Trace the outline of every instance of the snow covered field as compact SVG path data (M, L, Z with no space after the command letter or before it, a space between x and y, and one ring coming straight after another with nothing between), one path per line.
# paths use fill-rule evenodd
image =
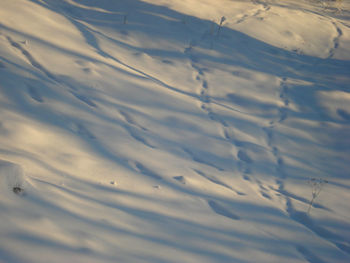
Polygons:
M37 262L206 263L275 262L344 263L350 261L350 2L346 0L339 3L309 0L15 0L0 0L0 262Z

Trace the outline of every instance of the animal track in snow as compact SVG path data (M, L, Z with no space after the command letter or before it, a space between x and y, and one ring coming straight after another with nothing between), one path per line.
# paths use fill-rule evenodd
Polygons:
M220 127L223 132L223 138L236 147L238 147L239 149L237 154L239 170L242 172L242 175L245 180L250 181L248 174L252 173L250 165L254 162L250 157L244 150L240 148L244 148L240 142L235 139L234 134L230 131L229 126L223 119L220 115L216 114L213 110L211 106L212 100L209 94L210 86L206 78L205 69L199 66L199 59L195 56L194 51L197 41L192 40L189 47L185 49L184 53L188 56L190 60L191 66L194 70L194 78L199 84L199 91L198 91L200 102L200 107L207 115L211 120L219 124ZM202 158L198 158L197 156L187 149L183 150L190 155L193 160L216 168L221 171L222 169L213 164L203 160ZM214 179L206 177L206 178L214 183L218 184L218 180ZM237 194L243 194L237 191L236 191ZM264 6L264 10L269 8Z
M235 142L234 136L231 134L230 130L229 130L226 128L224 128L223 131L223 137L227 140L233 143Z
M265 187L263 183L260 180L256 179L254 181L258 186L257 192L264 198L270 200L272 199L270 190L271 189L268 189L272 187Z
M249 181L251 181L251 179L248 175L248 173L244 172L243 171L243 176L242 176L244 180Z
M253 160L243 149L247 147L247 145L243 142L236 139L232 130L227 126L228 127L223 126L223 138L232 144L237 148L239 149L236 156L238 160L238 168L241 173L243 179L247 181L251 181L249 174L251 174L251 167L250 167L253 162Z
M283 102L284 106L279 108L277 118L270 121L269 126L261 128L264 129L262 130L266 133L267 141L267 145L272 148L271 149L275 156L276 156L277 152L277 148L273 146L274 129L276 124L284 122L288 117L288 109L290 102L288 96L288 85L286 84L287 80L287 78L283 78L280 82L280 93L279 97Z
M207 200L208 204L212 210L216 213L220 215L228 218L234 220L240 220L240 217L232 212L228 209L226 208L222 205L212 200Z
M263 127L262 130L265 132L266 136L267 145L270 147L272 147L274 149L272 146L273 142L274 135L273 130L274 126L272 125L274 125L274 121L271 121L270 124L271 125L267 127Z
M337 34L335 38L333 40L333 46L329 51L329 53L328 58L332 58L334 55L336 51L339 46L340 42L340 39L343 34L343 33L339 26L334 22L331 23L334 25L334 26Z
M288 176L285 160L280 152L279 147L274 140L274 133L275 125L278 125L283 122L288 118L288 109L290 102L288 96L288 91L287 78L283 78L280 85L281 87L280 96L285 106L280 108L277 120L270 120L270 126L263 128L267 137L267 143L273 153L275 160L276 183L278 187L277 192L282 195L285 200L286 206L286 212L288 213L289 217L303 225L322 238L331 242L346 253L350 253L350 246L348 241L342 239L338 236L322 228L315 225L314 224L308 214L295 210L292 203L292 200L296 200L303 203L308 204L309 200L295 195L286 191L285 188L285 181ZM297 249L303 256L306 259L311 263L320 262L316 256L304 248L298 247ZM327 208L317 204L317 208L328 210ZM265 194L266 192L260 194Z
M261 13L269 11L271 7L265 3L261 1L253 0L252 1L253 3L257 5L261 5L262 7L257 8L257 10L252 14L245 14L241 17L234 23L239 24L245 21L249 18L256 17L258 17Z
M224 127L228 127L227 123L219 116L212 110L211 103L211 99L209 94L209 90L210 88L208 82L205 78L204 70L192 63L192 67L197 71L197 75L196 80L201 82L200 87L199 94L200 102L200 108L206 113L210 120L217 122L220 125Z
M286 120L288 116L288 109L284 107L283 107L279 109L279 115L280 117L278 121L280 123Z
M287 82L287 78L283 77L280 83L280 96L279 96L282 100L284 104L284 107L280 107L279 112L279 118L278 123L282 122L287 119L288 114L288 107L290 103L288 96L289 89L288 88Z
M213 115L210 104L211 100L208 91L209 93L209 86L207 80L203 79L203 75L201 75L201 72L199 68L197 67L193 67L198 71L198 75L196 79L201 82L199 94L199 96L201 103L201 109L205 111L208 115L210 119L215 120L215 118Z
M246 14L244 15L239 19L236 21L236 24L239 24L245 21L247 17L250 17L248 16L250 15Z
M284 122L288 117L288 108L290 103L288 95L288 91L287 78L283 77L280 82L280 92L279 97L282 101L284 106L279 108L277 118L273 119L269 122L269 126L263 127L262 129L266 135L266 143L274 157L275 167L275 173L277 178L276 183L278 187L278 192L283 195L286 200L286 203L289 203L290 201L289 197L284 194L285 190L284 189L284 182L287 178L287 174L285 170L285 163L283 158L274 139L274 132L275 126L280 124ZM262 196L268 199L271 199L271 196L264 191L261 191Z
M280 93L280 97L283 101L284 102L284 106L288 107L287 106L289 105L288 92L288 87L286 83L287 79L288 78L282 78L282 79L280 83L281 89Z
M199 82L200 82L200 87L198 92L198 96L200 101L200 108L207 114L210 119L219 123L222 125L226 125L226 123L217 116L212 110L210 103L211 103L211 99L209 93L209 91L210 87L208 82L205 78L205 73L206 69L202 68L196 64L199 62L197 57L193 54L193 49L196 45L196 41L192 40L190 45L191 46L185 49L185 53L189 58L191 62L191 66L194 70L195 74L195 80Z
M262 5L265 11L266 9L267 11L271 8L270 7L266 2L259 0L253 0L251 1L255 4Z

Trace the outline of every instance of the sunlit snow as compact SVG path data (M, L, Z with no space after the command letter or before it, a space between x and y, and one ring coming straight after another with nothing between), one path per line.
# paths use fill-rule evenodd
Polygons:
M55 262L186 263L295 263L350 263L350 1L284 0L2 0L0 4L0 262L21 263Z

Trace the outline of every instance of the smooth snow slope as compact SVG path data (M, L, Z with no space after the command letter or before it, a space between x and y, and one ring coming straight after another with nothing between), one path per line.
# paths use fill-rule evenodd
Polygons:
M335 6L322 7L320 1L292 0L231 1L227 0L118 0L0 0L0 262L159 262L163 263L194 262L307 262L311 263L350 262L350 184L349 180L350 156L350 4L344 0L339 12ZM325 184L309 207L317 182ZM223 28L218 29L223 16Z

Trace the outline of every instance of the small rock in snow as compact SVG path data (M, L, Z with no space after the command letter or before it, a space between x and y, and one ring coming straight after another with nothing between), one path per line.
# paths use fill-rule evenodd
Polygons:
M116 181L111 181L110 183L111 185L115 185L116 187L117 183Z

